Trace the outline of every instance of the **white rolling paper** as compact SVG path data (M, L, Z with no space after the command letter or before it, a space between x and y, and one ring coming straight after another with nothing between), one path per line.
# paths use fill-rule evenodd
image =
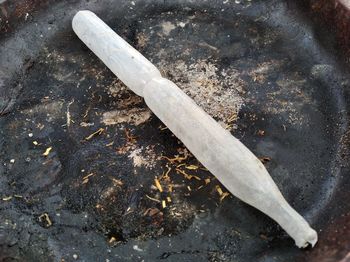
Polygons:
M137 94L144 97L146 103L155 114L185 145L193 154L232 194L271 217L293 238L298 247L304 247L310 244L314 246L317 241L317 234L309 225L285 200L264 166L252 152L223 128L172 82L166 79L162 78L157 68L111 29L91 11L79 11L73 19L73 29L80 39L110 68L112 72Z

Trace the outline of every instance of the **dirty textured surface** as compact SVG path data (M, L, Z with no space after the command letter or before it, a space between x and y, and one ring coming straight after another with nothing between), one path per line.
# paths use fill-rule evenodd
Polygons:
M306 1L312 11L313 12L318 14L316 17L317 23L323 25L327 24L327 25L332 27L337 41L343 52L346 56L347 63L349 63L349 58L350 50L349 46L350 42L350 32L349 28L350 20L349 16L350 10L350 2L347 0L333 0L329 1L325 0L309 0L311 1Z
M348 72L336 61L335 42L326 27L322 36L314 24L306 19L307 11L287 1L165 1L108 1L55 1L49 5L44 1L18 1L18 6L32 6L16 16L16 4L0 1L0 115L0 155L2 162L0 169L0 258L6 261L75 261L143 261L339 261L345 258L350 250L349 235L349 155L350 138L348 124L349 89ZM129 91L75 36L70 27L70 20L78 9L89 9L95 12L115 30L153 62L167 78L171 79L211 115L251 149L264 163L287 200L318 230L320 242L313 250L301 251L294 247L293 241L269 218L231 196L196 160L148 109L141 98Z

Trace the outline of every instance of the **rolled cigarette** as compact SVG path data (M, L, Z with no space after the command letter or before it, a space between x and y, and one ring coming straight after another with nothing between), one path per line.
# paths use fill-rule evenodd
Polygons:
M156 67L118 35L93 13L89 11L79 11L72 20L73 29L78 36L111 70L115 75L137 94L144 97L146 104L155 114L184 144L203 165L234 195L243 201L265 213L273 219L294 239L297 246L301 248L310 244L314 246L317 241L317 234L302 217L286 201L264 166L252 152L199 107L196 103L172 82L162 77Z

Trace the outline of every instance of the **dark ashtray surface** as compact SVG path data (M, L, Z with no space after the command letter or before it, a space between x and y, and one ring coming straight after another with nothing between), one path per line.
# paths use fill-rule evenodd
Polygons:
M150 1L57 1L49 4L44 1L18 1L18 5L5 2L1 8L16 17L3 27L0 52L0 139L2 164L0 168L0 260L7 261L224 261L323 261L341 261L350 250L349 233L349 155L350 133L348 128L349 80L347 71L340 65L331 31L313 23L312 17L302 7L288 1ZM143 100L124 86L74 34L69 23L73 16L80 9L93 10L110 26L154 63L166 77L173 81L262 160L285 197L319 232L320 241L314 249L301 251L276 223L263 214L232 196L193 156L147 107Z

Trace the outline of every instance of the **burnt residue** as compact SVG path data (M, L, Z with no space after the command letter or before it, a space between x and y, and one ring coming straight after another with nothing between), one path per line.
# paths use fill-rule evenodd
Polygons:
M300 1L300 3L308 9L308 15L311 15L318 24L323 25L316 30L318 31L323 29L320 28L327 28L331 34L335 34L337 44L340 50L339 55L339 59L343 60L347 63L349 62L350 48L349 50L350 38L350 33L349 26L350 22L349 15L350 13L349 6L346 1L338 0L310 0L308 1ZM318 35L323 35L320 31ZM346 57L342 57L343 54Z
M345 262L349 261L349 254L350 246L348 241L348 237L350 234L350 213L345 213L337 218L333 218L330 224L326 226L324 230L320 235L320 240L319 242L320 248L313 253L308 256L310 262L317 261L338 261ZM349 194L346 196L349 197Z
M3 36L7 36L17 28L19 24L31 21L41 9L45 9L49 5L49 1L45 0L28 0L10 1L6 0L4 1L0 1L0 34Z
M36 50L18 45L4 47L23 51L23 66L5 69L12 74L1 75L0 112L1 137L0 197L0 253L3 259L38 261L74 260L97 261L151 261L155 260L182 261L308 261L322 258L323 253L329 261L345 258L348 241L340 237L333 241L331 236L345 224L348 210L346 190L349 184L347 159L349 155L348 110L346 72L340 69L331 57L332 49L324 51L319 38L313 38L312 28L304 26L304 21L292 3L272 1L220 1L194 3L146 1L124 2L106 1L102 3L57 1L60 5L46 5L44 1L19 1L11 4L15 17L26 20L26 13L37 13L38 24L55 32L42 37L42 44L31 41ZM163 75L172 80L211 115L243 142L262 160L288 201L320 232L320 242L314 249L304 252L297 249L292 241L279 226L264 215L235 198L212 176L150 111L142 99L129 90L79 41L70 28L71 15L80 8L94 10L115 30L140 50L159 67ZM11 33L25 36L31 33L21 30L22 22L13 19ZM343 243L335 254L329 251L338 242ZM61 21L52 20L52 13L61 14ZM27 26L33 23L27 16ZM334 39L327 35L330 44Z

